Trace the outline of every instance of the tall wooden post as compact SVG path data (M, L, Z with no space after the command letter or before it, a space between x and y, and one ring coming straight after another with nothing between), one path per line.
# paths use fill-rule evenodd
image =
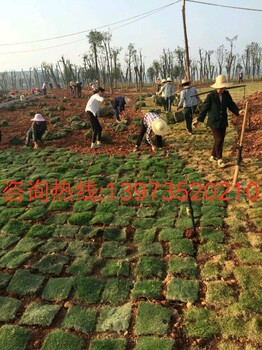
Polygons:
M186 23L185 6L185 1L187 0L182 0L182 13L183 23L184 35L185 45L186 63L186 71L187 79L190 80L190 63L189 56L188 41L187 34Z

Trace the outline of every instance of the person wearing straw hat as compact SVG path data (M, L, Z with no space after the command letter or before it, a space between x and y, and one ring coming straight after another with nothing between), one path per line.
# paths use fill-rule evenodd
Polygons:
M180 93L180 100L178 104L177 111L181 108L183 107L184 111L184 116L186 123L187 132L191 135L192 135L192 128L193 116L196 112L199 103L201 103L201 99L197 96L192 96L197 94L197 89L193 86L191 86L191 82L187 79L183 79L181 83L182 89Z
M30 129L29 129L27 133L26 138L25 146L30 146L30 141L33 140L35 149L39 147L39 144L43 144L42 137L47 129L47 125L46 121L42 115L38 113L37 113L31 121L33 121L33 122Z
M147 113L146 113L142 119L142 121L139 134L137 139L135 149L134 147L134 152L138 151L145 133L146 135L146 139L148 143L151 147L153 152L156 152L157 148L158 148L162 149L163 145L163 141L162 137L167 131L167 123L163 120L161 116L153 110ZM152 131L156 136L156 147L153 143L151 139Z
M224 140L228 123L227 109L237 116L241 115L243 111L239 109L233 100L230 94L226 89L234 84L228 83L226 77L223 75L218 75L215 82L211 87L215 90L208 94L205 100L202 105L200 113L197 119L193 124L193 126L197 126L198 122L204 122L206 116L208 113L207 126L211 129L214 139L214 143L211 155L209 159L212 162L217 162L218 166L222 168L226 166L222 159L223 151Z
M165 103L165 111L170 112L171 112L171 106L174 99L174 86L171 77L168 77L166 81L166 83L163 87L163 95Z

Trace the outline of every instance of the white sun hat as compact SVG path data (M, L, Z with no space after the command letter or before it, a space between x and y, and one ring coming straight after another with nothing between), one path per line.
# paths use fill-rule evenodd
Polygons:
M212 88L219 89L230 87L234 84L230 83L228 83L225 75L219 75L218 77L217 75L216 82L212 85L211 86Z
M36 114L35 114L34 118L30 120L33 121L37 121L42 122L40 121L45 121L44 117L40 114L38 113Z
M167 132L168 127L166 122L162 119L158 118L154 120L152 124L152 129L155 134L158 135L162 136L163 135Z

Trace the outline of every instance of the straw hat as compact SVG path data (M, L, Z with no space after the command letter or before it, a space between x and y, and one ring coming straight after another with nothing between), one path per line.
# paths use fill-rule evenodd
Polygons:
M227 77L223 75L219 75L218 77L217 75L216 82L212 85L210 86L213 88L218 89L225 88L229 87L233 85L232 83L228 83L226 78Z
M182 79L181 85L189 84L190 82L190 80L186 79Z
M167 82L172 82L172 81L171 77L168 77L167 80Z
M162 79L161 82L161 84L163 84L167 82L167 80L166 79Z
M162 136L163 135L167 132L168 127L166 122L162 119L158 118L154 120L152 124L152 129L155 134L158 135Z
M45 121L45 120L41 114L35 114L34 118L30 120L33 121L39 121L37 122Z

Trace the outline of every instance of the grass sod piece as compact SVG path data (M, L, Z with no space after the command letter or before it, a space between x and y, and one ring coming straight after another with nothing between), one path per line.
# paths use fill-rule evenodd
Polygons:
M205 228L202 229L201 236L205 241L210 241L210 240L215 242L222 243L224 242L224 233L223 231L210 228L203 227Z
M10 251L0 258L0 267L6 267L12 269L18 268L21 265L31 256L31 253L30 252L26 253L19 251Z
M155 337L151 336L143 336L138 339L137 344L135 348L135 350L149 350L153 349L162 350L171 350L173 349L174 341L170 339L160 338Z
M184 317L184 322L186 333L188 337L201 338L207 338L215 336L219 334L220 330L218 324L216 320L216 312L202 308L197 307L193 306L186 310Z
M53 273L58 275L60 274L62 270L64 265L68 262L68 258L58 254L48 254L44 256L37 263L33 264L32 268L35 268L44 273Z
M45 244L38 248L38 252L39 251L46 254L51 253L57 253L62 250L64 250L68 243L64 242L54 239L49 239Z
M114 241L125 241L126 237L126 233L124 229L110 228L105 228L103 234L103 236L105 240Z
M262 263L262 254L261 252L254 249L246 248L241 248L243 249L235 250L236 255L242 263L249 264L254 264L261 265Z
M0 349L3 350L26 350L26 347L31 335L31 331L28 330L22 327L21 327L14 325L3 325L0 329Z
M26 309L22 316L21 320L20 320L19 324L24 325L34 325L45 326L49 326L52 322L60 308L60 306L58 305L52 305L36 303L37 302L32 302Z
M138 246L138 255L156 255L160 256L163 255L163 248L160 242L154 242L150 244L146 243L140 243Z
M47 238L47 239L51 237L55 229L55 225L43 225L37 224L32 226L27 234L28 237L34 237Z
M220 281L215 281L207 284L206 300L208 304L221 307L224 306L231 304L235 302L234 293L233 289L231 287Z
M230 309L223 309L223 316L221 316L218 320L221 331L221 334L224 339L228 339L232 337L240 338L242 337L246 337L247 335L247 323L245 319L243 317L242 313L238 313L238 314L234 312L229 308Z
M75 238L79 230L79 226L73 225L58 225L55 230L53 237L70 238Z
M56 211L61 210L61 211L69 209L70 205L71 205L70 201L52 201L49 206L48 209L48 211Z
M80 226L84 225L88 225L93 216L93 214L89 212L76 212L78 213L73 213L68 219L68 223L72 225L76 225Z
M151 243L155 240L156 234L156 228L153 228L149 229L144 229L146 230L141 229L137 229L135 232L133 240L133 243L143 243L141 242Z
M95 331L96 323L96 316L97 312L96 310L86 309L82 308L78 306L72 306L72 307L68 309L67 313L61 325L62 327L70 329L74 329L81 332L88 333Z
M94 202L90 201L76 201L73 206L73 211L76 212L87 212L95 208L96 204Z
M24 212L24 209L22 208L3 208L5 209L1 210L0 219L0 227L4 226L9 220L10 219L12 219L20 215L20 214Z
M55 330L48 334L45 339L44 342L43 347L42 345L41 350L55 350L59 349L64 350L79 350L83 349L84 343L83 339L81 339L81 338L71 334L63 331L59 329L55 329Z
M164 276L165 270L166 267L164 262L158 257L156 257L142 256L139 260L137 265L136 272L139 278L145 278L156 277L161 278Z
M117 276L128 277L130 273L130 266L128 261L126 260L116 260L110 259L112 260L107 261L105 266L103 267L101 271L101 275L105 277L112 277Z
M77 300L91 304L94 303L98 303L100 300L102 291L104 287L104 283L102 280L95 277L78 277L75 281L75 292L74 299Z
M111 331L119 332L123 331L127 331L127 330L129 326L131 315L131 304L128 303L118 307L106 307L101 310L97 323L96 331L100 332Z
M130 292L130 281L129 281L125 279L113 278L107 280L102 296L101 301L105 303L109 303L115 305L124 303L128 300Z
M6 322L10 321L14 319L17 312L21 304L21 301L13 298L4 297L0 296L0 322Z
M194 258L190 257L187 257L183 258L174 258L169 260L168 265L168 273L172 275L175 274L184 275L190 278L196 278L198 273L196 260Z
M91 256L88 254L84 254L79 257L76 258L66 270L67 273L76 276L81 276L90 275L92 272L94 267L95 267L97 259L96 258Z
M137 229L149 229L153 227L156 222L156 219L154 218L138 218L133 221L133 226Z
M212 279L217 279L220 275L222 270L222 266L218 262L212 261L207 261L204 266L201 270L201 273L204 279L208 280L214 278Z
M1 232L6 233L6 234L23 235L26 231L30 229L31 226L30 223L15 219L12 219L8 221L8 222L1 230Z
M198 298L199 286L197 281L193 280L186 280L178 278L172 278L169 284L168 284L166 296L167 300L178 300L184 302L195 302Z
M65 213L54 213L56 214L52 214L46 219L45 224L48 225L52 224L57 225L62 225L66 223L69 215Z
M104 213L100 213L93 215L92 214L92 219L90 221L90 225L97 224L110 224L114 218L114 214L106 212Z
M47 283L43 291L42 296L43 299L51 301L58 301L65 300L68 296L71 290L73 283L73 278L68 277L70 278L50 278Z
M176 239L170 241L170 253L173 254L185 254L193 256L195 253L192 241L188 239Z
M126 256L126 252L127 248L121 244L117 242L104 242L101 247L100 255L101 257L114 258L125 258Z
M85 243L81 241L76 240L71 242L70 242L67 249L66 249L65 253L70 256L80 256L86 254L91 254L94 250L95 249L94 244L90 243Z
M37 247L43 243L44 241L37 238L27 237L27 236L23 238L18 242L18 243L13 250L14 251L20 251L25 252L32 251Z
M41 205L38 206L30 208L21 215L20 215L19 219L28 220L37 220L45 216L47 211L45 207Z
M8 284L12 277L12 275L10 275L7 273L0 272L0 289L1 289L5 288Z
M136 335L145 335L149 334L158 335L166 335L168 330L170 320L172 315L172 311L160 305L147 302L141 302L138 307L138 312L135 324L134 330Z
M19 241L20 237L14 235L4 234L2 235L0 235L0 249L5 249L9 247L18 241Z
M40 275L33 274L27 270L18 270L13 277L7 289L8 292L17 293L15 294L22 295L35 295L42 284L44 280L45 277Z
M154 299L161 299L161 295L162 281L157 279L148 279L144 280L141 280L136 282L132 291L132 298L135 299L143 298Z
M159 235L159 240L167 241L176 240L178 238L183 238L183 231L182 229L172 228L162 228Z
M89 350L125 350L126 348L126 340L121 338L115 339L105 338L107 339L95 339L91 340Z

